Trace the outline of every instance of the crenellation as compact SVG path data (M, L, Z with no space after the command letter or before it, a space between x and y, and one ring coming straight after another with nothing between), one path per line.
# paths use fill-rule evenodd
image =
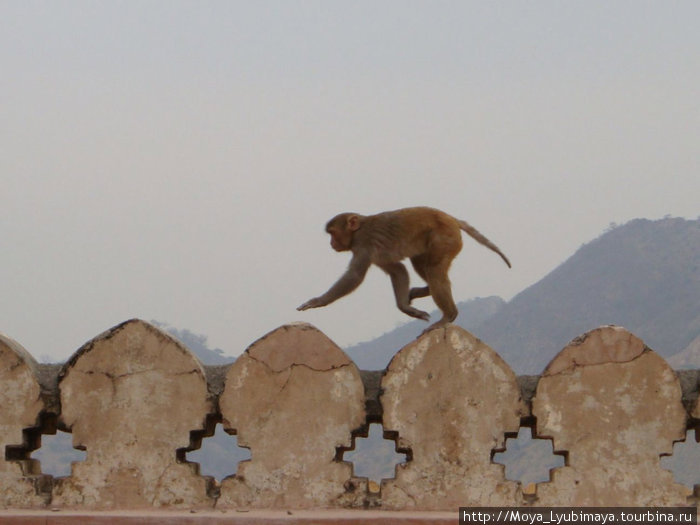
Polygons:
M554 449L567 451L566 466L555 469L552 481L538 486L537 501L544 506L554 506L560 503L564 493L568 504L578 506L676 506L685 504L693 491L675 482L671 473L660 466L660 456L673 453L673 442L685 439L688 414L682 404L680 382L668 364L634 335L620 327L607 326L593 330L571 343L552 360L539 380L533 403L537 436L553 439Z
M64 364L38 364L19 343L0 333L0 438L5 455L0 461L0 509L274 509L373 508L401 510L453 510L458 505L587 505L605 503L631 505L697 505L700 486L685 487L659 466L659 456L671 453L673 442L684 438L687 429L700 429L700 370L672 371L666 361L625 329L610 326L593 329L569 343L539 376L516 376L496 351L453 324L426 334L398 351L387 370L362 371L324 334L305 322L285 325L256 340L232 365L203 366L185 346L145 321L133 319L109 329L86 343ZM555 451L567 457L566 466L554 469L551 480L530 488L505 479L503 465L493 464L492 455L522 426L532 427L535 437L552 439ZM380 493L369 491L367 479L354 477L342 454L370 423L381 423L409 460L397 468L397 478L383 481ZM220 483L199 473L198 464L186 462L186 452L197 449L219 422L253 453L251 459L240 464L238 472ZM29 456L40 444L40 435L54 433L57 428L73 432L73 445L87 451L86 461L73 464L71 476L56 478L41 473L39 462Z

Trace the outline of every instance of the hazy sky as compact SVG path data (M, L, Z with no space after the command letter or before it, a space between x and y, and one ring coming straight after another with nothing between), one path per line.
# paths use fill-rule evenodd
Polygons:
M209 336L210 344L236 356L257 338L289 321L309 321L342 346L372 338L410 319L395 308L388 278L373 268L359 291L323 309L297 313L298 304L325 291L345 269L350 256L333 252L322 227L330 217L344 210L368 214L411 205L431 205L469 221L499 246L514 263L510 271L497 256L468 238L450 273L456 300L496 294L508 299L541 278L614 222L669 215L696 218L700 213L700 2L691 1L353 1L212 2L200 1L0 1L0 329L34 354L63 360L96 334L128 318L156 319ZM430 298L417 301L418 308L433 310Z

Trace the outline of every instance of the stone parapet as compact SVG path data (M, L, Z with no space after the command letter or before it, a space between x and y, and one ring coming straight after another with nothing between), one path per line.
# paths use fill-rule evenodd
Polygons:
M64 365L39 365L18 342L0 334L0 441L6 454L0 461L0 509L55 509L61 512L153 511L242 512L274 511L307 512L318 509L419 512L455 511L460 506L621 506L696 505L700 490L680 485L660 465L660 456L672 453L673 443L700 425L700 370L673 372L664 359L623 328L608 326L594 329L569 343L539 376L516 376L497 352L461 328L452 325L429 332L397 352L386 371L360 371L342 350L310 324L281 326L251 345L231 366L204 367L185 346L145 321L129 320L99 335L80 348ZM503 466L493 462L493 457L522 426L531 427L536 438L551 440L555 453L565 456L567 464L552 471L551 479L526 489L518 482L506 479ZM357 436L366 434L368 423L379 423L407 459L376 493L342 458ZM237 472L220 483L199 473L198 464L186 461L186 452L197 449L218 421L251 452L251 459L240 463ZM74 463L70 476L55 478L42 473L40 464L29 455L41 445L41 435L54 433L57 428L71 432L74 446L86 451L86 461ZM0 520L15 514L20 510L0 510Z

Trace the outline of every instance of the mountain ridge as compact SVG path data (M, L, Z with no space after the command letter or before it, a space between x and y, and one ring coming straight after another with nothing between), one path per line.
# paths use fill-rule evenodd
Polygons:
M498 304L497 298L477 299L459 303L460 315L455 323L473 333L497 351L518 374L539 374L556 354L572 339L600 325L613 324L623 326L643 339L648 346L667 358L684 351L700 333L700 221L668 217L660 220L635 219L623 225L613 226L598 237L583 245L564 262L539 281L528 287L506 303ZM345 352L362 368L383 369L395 352L415 338L425 326L414 320L373 340L348 347ZM682 361L685 366L700 366L700 363Z

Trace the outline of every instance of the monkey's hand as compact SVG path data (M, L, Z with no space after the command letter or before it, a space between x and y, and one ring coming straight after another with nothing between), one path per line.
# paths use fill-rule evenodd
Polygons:
M320 297L316 297L307 301L298 307L297 306L297 311L303 311L308 309L321 307L326 305L327 303L323 301Z

